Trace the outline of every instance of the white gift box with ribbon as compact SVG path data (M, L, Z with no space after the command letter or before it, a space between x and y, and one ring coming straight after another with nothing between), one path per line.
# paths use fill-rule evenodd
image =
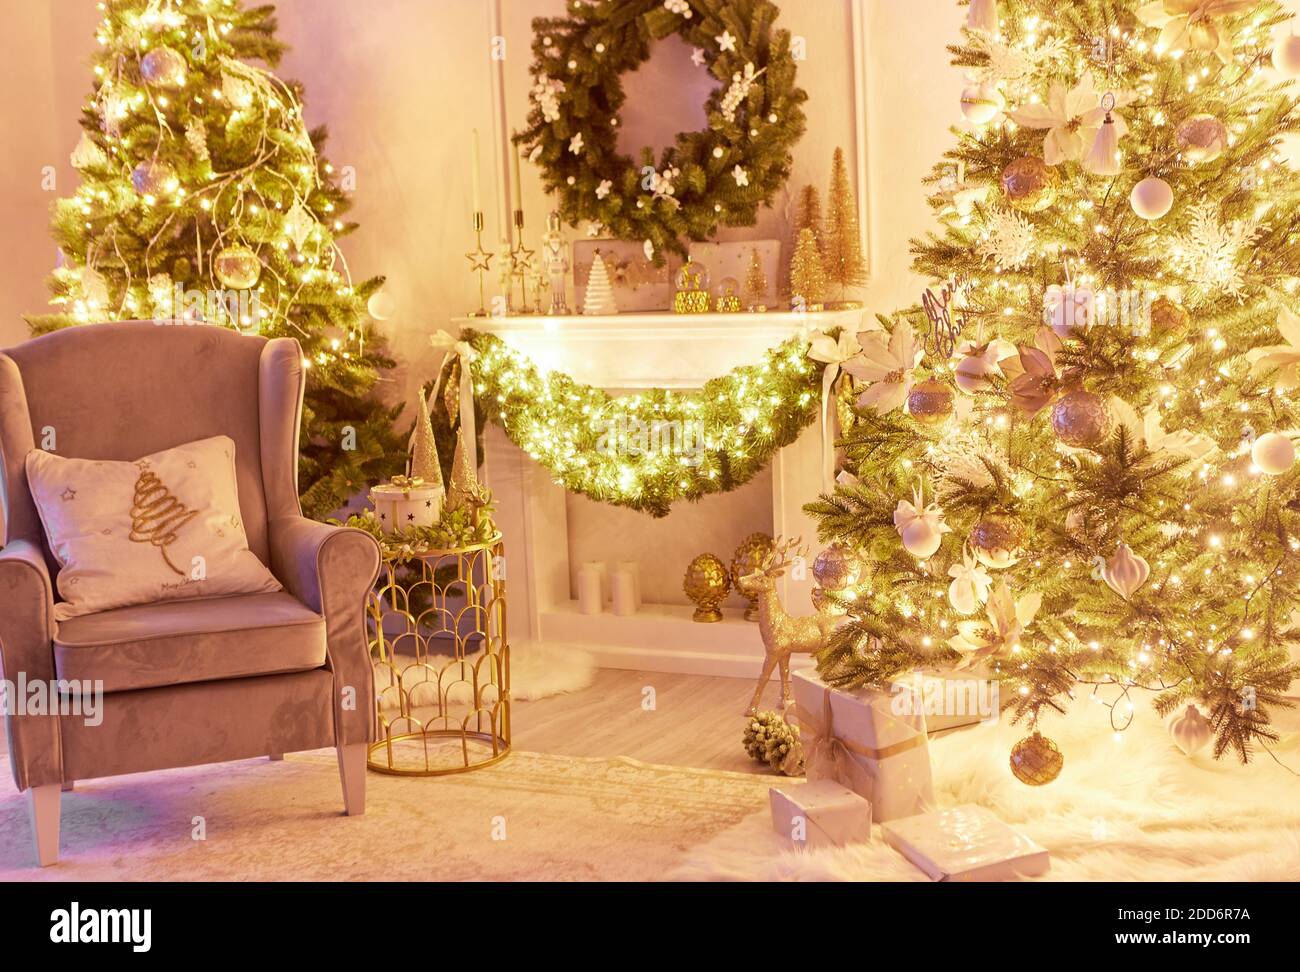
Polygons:
M408 526L431 527L437 523L441 515L444 496L443 487L425 484L420 478L405 478L372 487L369 494L382 530L387 533L396 533Z
M769 790L773 828L780 835L790 840L801 850L870 841L872 820L871 804L853 791L831 780L822 780L785 787L774 787Z
M919 815L885 824L882 829L885 841L935 881L979 881L1010 880L1041 875L1050 869L1050 858L1047 850L1010 827L991 812L978 805L968 804L949 810Z
M792 672L792 685L795 702L794 714L800 725L808 782L830 778L870 801L875 820L882 821L924 813L935 808L924 706L909 697L913 689L905 684L896 685L893 693L870 689L842 690L830 687L812 670Z

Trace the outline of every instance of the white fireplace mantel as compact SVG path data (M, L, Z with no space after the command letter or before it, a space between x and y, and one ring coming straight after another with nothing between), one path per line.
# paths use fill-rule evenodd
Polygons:
M693 623L689 606L649 604L633 617L580 614L570 588L568 516L564 490L555 484L548 471L515 447L497 426L485 429L485 477L497 501L497 520L505 538L511 640L540 639L585 644L604 667L741 676L757 675L764 654L756 625L741 619L739 610L724 609L725 621L712 624ZM840 327L861 328L864 312L857 309L826 312L680 315L661 313L551 317L546 316L466 317L453 319L454 327L495 334L544 370L562 370L577 380L612 392L641 390L653 387L692 389L739 366L760 363L768 350L793 336ZM773 459L771 533L787 537L800 536L815 549L816 525L801 509L823 489L828 470L819 419ZM791 614L809 614L811 578L785 577L779 590Z

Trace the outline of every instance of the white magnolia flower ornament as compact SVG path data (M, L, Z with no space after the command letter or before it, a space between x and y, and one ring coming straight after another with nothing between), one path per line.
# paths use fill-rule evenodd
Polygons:
M1003 657L1016 651L1024 633L1034 620L1041 604L1041 593L1034 592L1013 600L1008 583L1004 578L989 598L986 607L987 621L962 621L957 623L958 635L948 639L947 644L962 654L962 658L955 667L961 670L989 657Z
M1205 459L1219 449L1214 439L1202 433L1185 430L1164 432L1159 406L1152 404L1140 417L1133 407L1115 395L1110 401L1112 412L1118 422L1126 427L1135 440L1143 442L1148 450L1154 453L1166 452L1175 457L1190 460L1180 471L1189 474L1197 468L1197 461Z
M1120 542L1110 559L1106 563L1102 571L1102 576L1106 584L1124 600L1128 600L1148 579L1150 572L1149 564L1141 557L1133 553L1127 544Z
M857 335L863 354L843 365L844 371L870 386L858 396L858 404L863 407L874 407L878 413L885 414L903 405L914 383L914 370L924 355L923 349L917 345L910 323L903 319L896 324L892 333L887 336L885 331L864 331Z
M1285 344L1258 348L1249 352L1247 357L1253 364L1252 374L1258 376L1276 368L1274 379L1275 386L1280 392L1300 388L1300 316L1282 308L1279 314L1277 324Z
M970 340L961 341L956 350L956 355L959 359L954 369L956 385L963 391L971 393L991 387L990 378L1001 374L999 362L1004 359L1016 357L1018 353L1014 345L1001 338L982 343Z
M1016 124L1033 129L1048 129L1043 144L1044 160L1048 165L1057 165L1066 161L1079 161L1092 146L1107 114L1095 89L1091 74L1085 73L1074 88L1067 90L1063 82L1053 82L1046 103L1030 104L1008 114ZM1112 108L1110 114L1116 127L1116 134L1121 137L1127 132L1125 121ZM1120 107L1130 99L1115 95L1115 108Z
M923 559L932 556L939 548L944 533L951 532L951 528L943 521L943 511L936 502L925 506L919 486L914 490L912 503L901 499L893 515L893 522L906 550L913 555Z
M972 614L980 604L987 602L992 584L992 578L973 555L970 549L967 545L963 550L963 563L950 566L948 574L953 579L948 588L948 598L952 608L962 614Z
M1215 20L1254 7L1258 0L1156 0L1138 9L1137 16L1147 26L1161 28L1161 34L1155 46L1157 53L1184 51L1188 49L1213 51L1222 63L1230 64L1233 53L1233 44L1229 32Z

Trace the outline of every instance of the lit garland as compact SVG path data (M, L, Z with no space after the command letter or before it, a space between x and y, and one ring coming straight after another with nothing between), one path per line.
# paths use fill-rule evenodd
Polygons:
M516 445L550 470L557 485L599 501L665 517L674 502L730 491L748 481L817 417L822 365L806 357L809 342L796 336L769 351L763 364L741 367L708 382L697 393L658 389L618 398L557 371L543 376L530 360L493 335L465 332L478 354L472 366L476 396L487 417L501 426Z

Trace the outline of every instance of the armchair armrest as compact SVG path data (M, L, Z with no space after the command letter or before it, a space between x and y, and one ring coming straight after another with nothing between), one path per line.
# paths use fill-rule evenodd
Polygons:
M37 681L51 682L55 677L52 643L55 634L53 586L40 546L26 540L14 540L0 550L0 667L6 680L16 684L21 676L28 684ZM38 715L16 714L15 699L11 698L5 709L12 772L19 791L62 781L60 729L58 713Z
M335 676L336 692L334 703L337 745L372 742L375 722L373 676L366 634L366 602L380 569L380 547L373 537L360 530L326 525L300 516L272 518L269 525L271 570L289 592L326 618L328 663Z

